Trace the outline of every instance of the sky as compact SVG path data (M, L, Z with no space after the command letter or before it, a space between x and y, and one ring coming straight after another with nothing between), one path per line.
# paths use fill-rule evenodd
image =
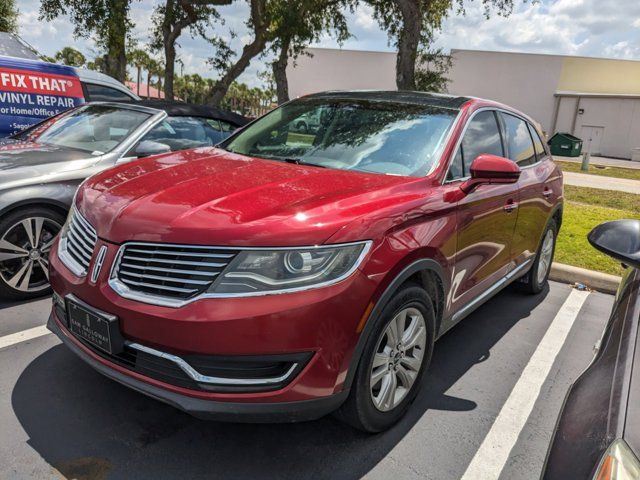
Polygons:
M506 18L491 12L489 20L485 19L482 0L464 0L465 15L452 11L437 36L435 46L446 51L453 49L471 49L607 57L640 60L640 2L636 0L547 0L531 1L513 0L516 5L512 14ZM99 53L92 39L74 38L73 27L68 18L62 17L50 22L38 21L39 0L18 0L20 35L40 52L51 56L65 46L74 46L91 59ZM328 35L312 46L360 50L395 51L385 32L378 26L369 7L363 5L347 16L352 37L341 45ZM236 0L233 4L219 9L224 22L211 28L231 42L232 50L239 53L243 44L251 40L250 32L244 25L249 12L246 0ZM206 59L212 56L212 47L200 38L191 38L186 32L179 40L178 54L184 63L184 73L198 73L205 77L216 78L217 74L207 63ZM143 46L148 39L152 10L159 0L132 0L131 19L135 25L133 36ZM256 58L240 79L252 86L259 85L258 73L267 69L268 58Z

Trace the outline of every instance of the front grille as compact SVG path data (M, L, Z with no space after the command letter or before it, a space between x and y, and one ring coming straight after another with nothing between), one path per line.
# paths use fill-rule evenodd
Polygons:
M238 250L229 250L200 246L132 243L124 246L117 268L117 278L131 290L147 294L175 299L188 299L206 291L237 254Z
M65 254L65 260L72 263L75 271L81 275L86 275L87 270L97 241L97 235L95 230L89 223L89 222L80 215L74 207L71 213L68 227L62 248Z

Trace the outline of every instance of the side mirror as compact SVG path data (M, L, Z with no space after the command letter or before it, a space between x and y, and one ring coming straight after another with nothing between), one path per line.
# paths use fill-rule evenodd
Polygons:
M162 143L149 140L144 140L139 143L135 149L134 153L136 157L141 158L170 152L171 148L167 145Z
M597 225L588 235L588 240L592 246L615 259L620 261L625 264L640 269L640 220L617 220Z
M471 174L471 178L463 183L460 187L462 191L468 194L481 184L512 184L517 182L520 176L520 169L516 163L506 158L489 154L482 154L473 160L470 168Z

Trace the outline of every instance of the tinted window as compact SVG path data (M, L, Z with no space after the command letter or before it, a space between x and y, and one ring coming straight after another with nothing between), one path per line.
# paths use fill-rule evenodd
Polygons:
M461 152L464 168L463 173L464 177L470 175L470 167L473 160L482 154L491 154L499 156L504 156L501 137L495 114L491 111L482 111L473 117L466 130L461 145Z
M85 83L85 86L89 97L87 101L123 101L127 102L133 100L133 98L125 93L113 88L95 84Z
M147 133L142 140L149 140L165 144L173 151L214 145L229 135L221 131L219 126L217 120L213 120L195 117L168 117Z
M546 156L546 152L543 146L543 144L537 131L532 125L528 124L531 134L534 143L535 151L538 157L538 160L540 160Z
M508 157L522 167L535 163L536 159L534 147L528 127L526 122L517 117L507 114L501 114L504 120L506 133L506 141L508 153Z
M346 98L348 99L302 99L286 104L262 117L236 135L223 147L233 152L256 157L318 165L329 168L408 176L425 176L438 160L444 140L455 118L456 111L437 107Z
M464 170L462 149L462 145L458 150L450 165L447 180L452 180L460 178L464 176L463 170Z

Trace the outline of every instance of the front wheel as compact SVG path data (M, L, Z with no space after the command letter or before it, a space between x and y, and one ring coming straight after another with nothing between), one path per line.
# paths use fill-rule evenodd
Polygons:
M388 429L402 417L418 392L425 372L430 362L433 349L435 325L435 316L432 301L422 287L414 284L406 284L390 300L383 311L374 330L370 335L363 351L348 399L337 413L338 417L360 430L373 433Z
M534 260L534 264L527 276L525 281L524 288L527 293L536 294L540 293L543 289L548 280L554 255L557 235L557 226L555 220L551 220L547 226L543 235L538 251Z
M55 237L60 230L65 220L64 216L55 211L42 208L27 208L11 212L0 220L0 298L8 300L23 300L46 294L49 290L48 267L48 256Z

